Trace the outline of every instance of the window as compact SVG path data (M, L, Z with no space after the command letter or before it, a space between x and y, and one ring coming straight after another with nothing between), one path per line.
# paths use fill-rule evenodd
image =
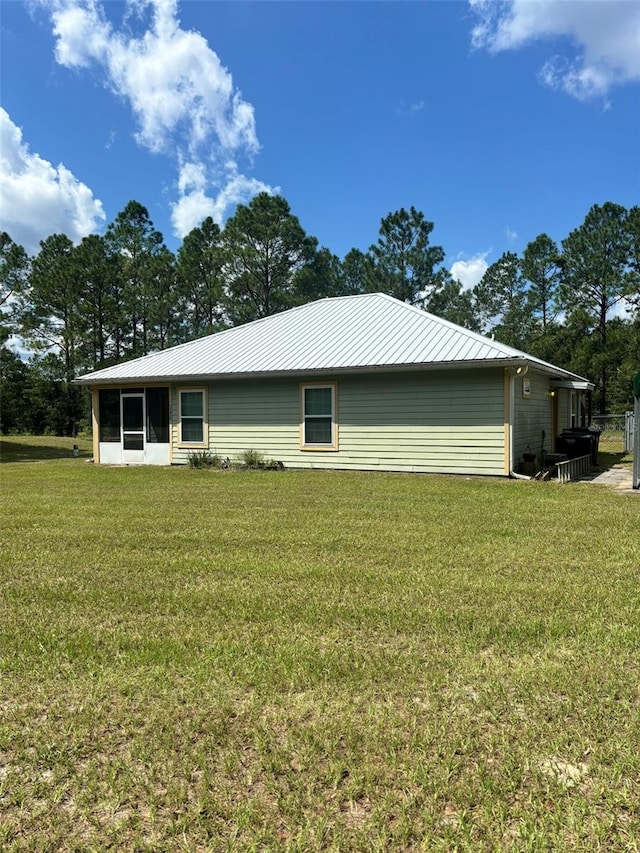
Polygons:
M302 403L302 447L309 449L326 449L337 450L337 428L335 410L336 384L332 383L325 385L305 385L301 387Z
M120 443L121 437L120 404L120 389L101 389L99 392L99 442L113 442Z
M180 390L179 395L180 419L180 443L185 444L197 444L202 445L206 444L205 435L205 389Z
M577 402L577 396L576 391L572 390L570 393L570 424L571 428L575 428L578 424L577 421L578 417Z

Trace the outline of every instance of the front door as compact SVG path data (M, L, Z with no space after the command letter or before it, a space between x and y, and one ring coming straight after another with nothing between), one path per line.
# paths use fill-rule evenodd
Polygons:
M145 418L144 393L123 393L121 397L122 409L122 461L126 464L143 464L145 460Z

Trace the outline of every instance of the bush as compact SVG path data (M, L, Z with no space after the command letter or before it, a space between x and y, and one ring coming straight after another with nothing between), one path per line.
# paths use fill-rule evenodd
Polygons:
M264 466L264 455L259 451L248 449L244 451L240 454L241 463L246 467L252 469L256 469Z
M187 460L189 467L202 469L211 468L219 469L270 470L284 470L283 463L275 460L265 459L263 454L259 451L249 449L242 452L234 463L228 458L224 458L207 450L194 450L189 452Z
M284 465L282 462L270 459L265 459L263 453L252 449L244 450L240 455L240 460L239 464L244 468L252 470L256 469L265 470L284 470Z
M218 468L222 467L222 459L216 454L212 454L207 450L203 450L201 451L191 451L188 456L188 465L192 468Z

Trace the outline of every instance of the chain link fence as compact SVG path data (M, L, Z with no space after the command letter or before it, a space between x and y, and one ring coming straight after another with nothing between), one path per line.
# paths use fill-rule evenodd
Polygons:
M600 415L592 415L592 426L600 429L599 451L606 453L623 453L632 451L633 433L633 411L620 414Z

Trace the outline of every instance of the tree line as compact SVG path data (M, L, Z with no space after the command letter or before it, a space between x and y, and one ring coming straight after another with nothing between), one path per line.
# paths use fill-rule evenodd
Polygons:
M222 228L209 217L187 235L175 254L169 250L142 203L130 201L101 235L91 233L76 246L62 233L46 237L33 258L6 233L0 233L0 395L0 430L74 434L88 414L85 393L69 383L79 374L152 352L323 297L383 292L580 374L596 382L595 404L600 412L628 407L631 403L631 378L640 367L640 207L627 208L610 202L592 207L579 225L558 245L544 232L528 244L521 256L508 251L487 269L480 283L468 290L444 267L445 249L430 242L434 224L413 207L392 212L381 220L377 241L366 251L353 248L341 259L305 232L285 198L262 193L238 209ZM11 334L19 335L34 354L26 363L6 345Z

